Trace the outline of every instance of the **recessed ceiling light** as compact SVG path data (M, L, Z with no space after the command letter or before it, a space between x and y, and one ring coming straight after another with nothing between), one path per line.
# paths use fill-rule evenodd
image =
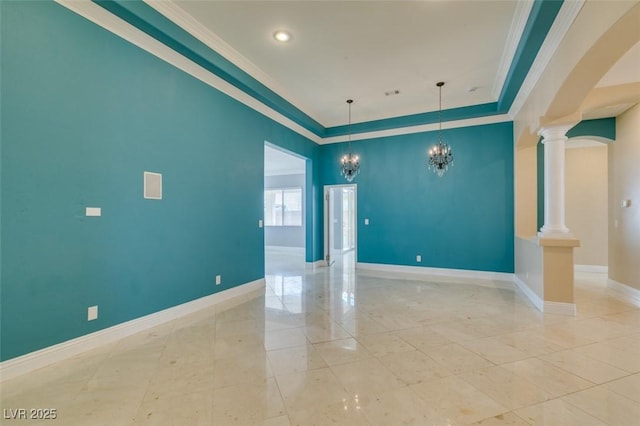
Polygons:
M275 32L273 36L277 41L282 42L288 42L291 38L291 34L288 32L283 30L279 30Z

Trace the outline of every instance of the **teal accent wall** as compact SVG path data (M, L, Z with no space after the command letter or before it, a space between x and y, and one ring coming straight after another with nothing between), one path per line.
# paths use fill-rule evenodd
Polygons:
M587 120L583 120L567 132L567 138L586 137L595 137L600 141L604 142L606 140L613 142L616 137L616 121L615 117L606 118Z
M353 151L361 157L361 172L353 181L358 187L358 262L505 272L514 272L514 207L512 122L444 130L442 139L451 145L455 161L454 166L441 178L427 169L427 150L437 142L437 132L420 133L353 142ZM347 144L322 145L321 153L322 181L326 184L341 184L346 183L339 173L339 158L347 152ZM417 254L422 255L422 263L415 262ZM364 225L364 218L370 219L370 225Z
M264 277L263 232L257 225L263 214L263 153L265 140L306 157L312 165L319 154L319 146L55 3L1 1L1 191L1 360L5 360ZM143 170L163 173L163 201L144 200L142 194ZM314 228L307 236L312 258L321 259L321 234ZM307 190L317 193L320 186L318 170L311 172ZM87 306L99 305L99 320L87 322ZM86 218L84 207L102 207L102 217ZM317 203L307 210L309 220L317 220ZM222 286L213 285L216 274L222 275Z

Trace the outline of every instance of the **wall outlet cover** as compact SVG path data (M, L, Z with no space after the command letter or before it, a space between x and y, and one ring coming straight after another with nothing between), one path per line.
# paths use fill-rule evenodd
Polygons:
M85 214L88 217L97 217L101 216L101 208L99 207L86 207Z
M98 317L98 306L96 305L97 306L92 306L88 307L87 316L87 320L89 321L96 320Z
M216 275L216 277L215 281L216 285L220 285L221 283L221 275Z

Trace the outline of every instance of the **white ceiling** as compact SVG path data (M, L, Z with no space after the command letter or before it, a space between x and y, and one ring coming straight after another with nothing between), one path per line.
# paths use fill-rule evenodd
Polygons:
M438 110L438 92L435 82L444 81L443 109L497 101L505 73L504 63L509 64L513 53L512 24L522 20L522 10L528 13L531 1L195 1L174 1L207 38L209 46L214 41L216 50L326 127L346 124L348 117L346 99L353 98L352 119L353 123ZM279 28L292 32L293 40L286 44L277 43L272 35ZM385 97L386 91L399 90L401 94ZM519 30L515 30L515 43L519 37Z

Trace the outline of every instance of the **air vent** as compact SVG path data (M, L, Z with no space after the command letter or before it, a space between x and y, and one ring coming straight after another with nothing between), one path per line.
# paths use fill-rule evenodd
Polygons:
M389 91L387 91L385 92L385 96L394 96L400 94L400 91L397 89Z
M162 175L159 173L148 172L144 171L144 199L155 199L159 200L162 199Z

